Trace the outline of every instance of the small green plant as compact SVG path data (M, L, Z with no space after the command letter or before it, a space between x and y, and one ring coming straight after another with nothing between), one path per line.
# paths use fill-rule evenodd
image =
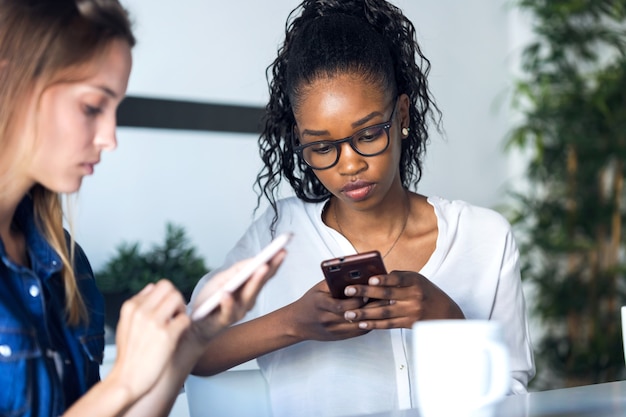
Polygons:
M118 246L116 254L95 274L98 287L104 295L106 307L106 323L114 329L119 318L119 309L124 301L139 291L149 283L165 278L171 281L183 294L188 301L195 285L201 277L210 271L205 264L204 259L197 254L196 250L187 237L183 227L168 223L164 242L153 246L149 251L142 252L139 243L123 243Z

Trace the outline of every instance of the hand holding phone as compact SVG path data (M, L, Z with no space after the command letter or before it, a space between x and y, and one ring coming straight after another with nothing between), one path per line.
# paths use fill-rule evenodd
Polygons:
M201 320L213 311L219 304L224 293L230 292L234 292L244 284L258 268L270 261L279 251L285 247L292 237L293 233L284 233L277 237L254 257L239 271L229 279L220 290L218 290L192 311L191 318L194 321Z
M349 298L345 295L344 291L347 286L353 284L360 284L367 285L369 278L375 275L383 275L387 273L381 256L378 251L371 251L330 259L322 262L321 267L332 296L339 299L344 299Z

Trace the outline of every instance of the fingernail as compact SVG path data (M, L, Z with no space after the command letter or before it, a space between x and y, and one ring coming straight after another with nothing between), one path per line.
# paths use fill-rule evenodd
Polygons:
M355 319L356 317L356 313L352 311L348 311L344 313L344 318L349 321Z
M149 283L138 293L140 294L144 294L150 292L153 288L155 284L153 283Z
M379 285L380 283L380 279L376 277L373 277L368 280L369 285Z
M389 300L389 305L392 305L396 303L396 300Z
M360 329L367 329L368 326L366 322L360 322L358 325Z
M353 287L346 287L344 291L344 294L348 296L352 296L356 294L356 289Z

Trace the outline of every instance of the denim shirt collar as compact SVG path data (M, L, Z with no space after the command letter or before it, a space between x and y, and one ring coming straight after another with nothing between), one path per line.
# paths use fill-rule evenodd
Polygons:
M30 269L45 280L62 269L62 263L61 259L44 237L36 223L32 198L27 195L20 203L17 208L14 217L14 223L23 233L26 241L26 245L31 264ZM0 256L4 264L9 268L14 270L18 270L25 267L17 265L8 258L4 244L0 238Z

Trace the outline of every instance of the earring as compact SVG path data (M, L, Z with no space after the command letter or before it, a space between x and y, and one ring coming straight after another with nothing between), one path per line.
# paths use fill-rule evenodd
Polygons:
M406 137L407 135L408 137L409 133L410 129L407 127L403 127L401 130L402 135Z

